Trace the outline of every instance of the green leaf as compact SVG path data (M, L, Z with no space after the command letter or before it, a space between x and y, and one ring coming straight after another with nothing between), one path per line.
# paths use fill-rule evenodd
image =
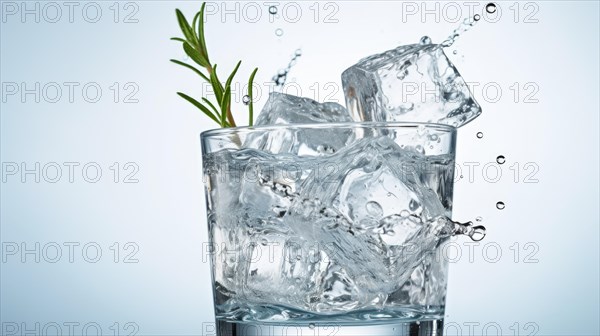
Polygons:
M184 52L195 62L200 65L204 67L208 67L209 65L204 57L195 49L187 42L186 41L183 45Z
M193 30L186 19L182 12L178 9L176 9L176 13L179 25L182 31L188 42L193 44L194 46L198 46L198 41L195 35Z
M194 16L193 21L191 27L193 33L196 38L196 40L198 40L198 36L195 29L197 21L201 13L199 12Z
M218 102L222 102L223 92L224 90L222 85L218 78L217 73L217 65L215 64L212 71L210 75L211 83L214 92Z
M179 92L177 92L177 94L198 108L205 114L214 121L218 124L222 124L222 121L220 121L219 118L222 120L222 117L214 114L207 108L202 104L193 98L183 93Z
M256 74L259 68L255 68L251 75L249 79L248 86L249 105L248 104L249 112L249 126L253 126L253 82Z
M220 103L221 111L221 123L222 127L226 127L227 119L227 112L229 107L230 101L231 96L230 87L227 87L222 97L221 104Z
M172 40L181 42L185 42L187 41L181 38L176 37L173 37L169 39Z
M230 76L228 78L225 85L225 88L229 87L237 71L241 64L241 59L237 64Z
M210 79L199 70L192 66L188 64L177 60L171 59L170 61L174 63L182 66L192 70L193 71L203 78L205 80L210 83Z
M217 114L221 114L217 111L219 110L207 99L203 97L202 99L208 106L212 108L212 110Z
M203 3L200 10L199 14L200 14L198 26L198 30L199 44L200 49L204 54L205 59L206 59L209 64L211 63L209 58L208 53L206 46L205 36L204 29L204 15L205 7L206 3Z

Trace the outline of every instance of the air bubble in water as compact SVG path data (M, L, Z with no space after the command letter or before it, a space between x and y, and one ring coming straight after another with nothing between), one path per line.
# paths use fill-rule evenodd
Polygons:
M283 34L283 30L280 28L279 28L275 30L275 34L278 36L282 36Z
M496 203L496 205L497 209L502 210L506 207L505 206L504 202L500 201Z
M242 101L244 105L249 105L250 101L250 97L249 95L245 95L242 97Z
M383 214L383 210L380 204L376 202L372 201L368 201L365 206L368 213L373 216L375 217L379 217Z
M278 11L276 6L270 6L269 9L269 13L273 15L277 14Z
M493 3L488 3L486 6L486 12L491 14L495 13L497 9L495 4Z
M496 160L498 164L504 164L506 160L504 156L503 155L499 155Z
M474 21L478 21L480 20L480 16L479 14L475 14L473 18Z
M432 42L431 38L427 36L423 36L420 40L420 43L424 45L431 44Z
M482 132L478 132L476 135L478 139L479 137L479 139L483 138L483 133Z

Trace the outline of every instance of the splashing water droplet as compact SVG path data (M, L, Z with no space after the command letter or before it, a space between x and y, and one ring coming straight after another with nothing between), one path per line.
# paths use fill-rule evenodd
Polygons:
M242 101L244 105L249 105L250 101L250 97L249 95L245 95L242 97Z
M479 137L479 139L483 138L483 133L482 132L478 132L476 135L478 139Z
M273 15L277 14L278 10L276 6L270 6L269 9L269 13Z
M472 222L462 223L456 222L452 222L454 226L453 235L465 235L469 237L474 241L481 241L486 235L486 227L479 225L474 227Z
M275 30L275 34L280 37L282 36L284 32L283 31L281 28L279 28Z
M488 3L486 6L486 12L491 14L495 13L497 9L495 4L493 3Z
M427 45L427 44L431 44L432 42L431 38L427 36L423 36L420 40L420 44Z
M453 52L454 55L457 55L458 53L457 49L456 51L455 49Z
M315 324L313 323L311 323L307 326L311 329L315 329Z
M298 59L302 54L302 50L300 49L296 49L296 50L290 61L286 67L287 68L281 69L279 70L277 74L272 77L273 83L274 81L276 85L275 88L278 89L282 89L287 79L287 77L292 67L296 64Z
M450 36L443 41L440 45L443 47L449 47L453 45L459 36L467 31L477 23L480 19L480 15L476 14L472 18L468 18L464 19L462 23L455 29Z
M506 207L505 206L504 202L500 201L496 203L496 205L497 209L502 210Z
M496 160L498 164L504 164L506 160L504 156L503 155L499 155Z
M477 218L476 216L476 221L479 222L480 222L484 219L480 216L478 216Z

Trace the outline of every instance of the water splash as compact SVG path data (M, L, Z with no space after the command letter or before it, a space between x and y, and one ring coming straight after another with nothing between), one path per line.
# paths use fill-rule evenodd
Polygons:
M428 36L422 36L420 40L420 44L427 45L432 43L432 41L430 37Z
M462 23L455 29L449 37L440 44L443 47L449 47L453 45L459 36L469 30L480 20L480 16L477 14L472 17L473 18L468 18L464 19Z
M474 241L481 241L486 235L486 228L481 225L473 226L473 222L470 221L465 223L451 221L454 226L453 231L453 235L465 235L469 237Z
M292 58L286 67L287 68L281 69L279 70L276 75L273 76L272 79L275 84L275 89L281 89L284 85L287 79L287 77L291 69L297 62L298 58L302 55L302 51L301 49L297 49L294 54Z
M499 164L504 164L506 160L504 156L503 155L499 155L496 159L496 162Z
M492 14L496 12L497 8L495 3L488 3L486 6L486 12Z

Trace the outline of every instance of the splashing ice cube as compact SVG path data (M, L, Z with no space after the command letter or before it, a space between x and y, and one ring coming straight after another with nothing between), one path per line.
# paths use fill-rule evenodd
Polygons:
M346 109L338 103L330 102L320 103L308 98L299 97L273 91L257 119L255 125L260 126L284 124L293 128L293 124L338 123L353 121ZM250 137L245 144L245 148L252 148L274 153L289 153L302 155L321 154L325 155L333 153L343 147L352 136L352 132L340 133L336 136L332 136L330 131L326 128L316 128L311 130L295 133L284 130L271 132L257 137Z
M344 71L342 78L347 107L355 121L397 121L441 123L459 127L471 121L481 113L481 108L474 99L465 81L444 53L443 48L437 44L420 43L422 44L407 45L362 59L361 61Z

